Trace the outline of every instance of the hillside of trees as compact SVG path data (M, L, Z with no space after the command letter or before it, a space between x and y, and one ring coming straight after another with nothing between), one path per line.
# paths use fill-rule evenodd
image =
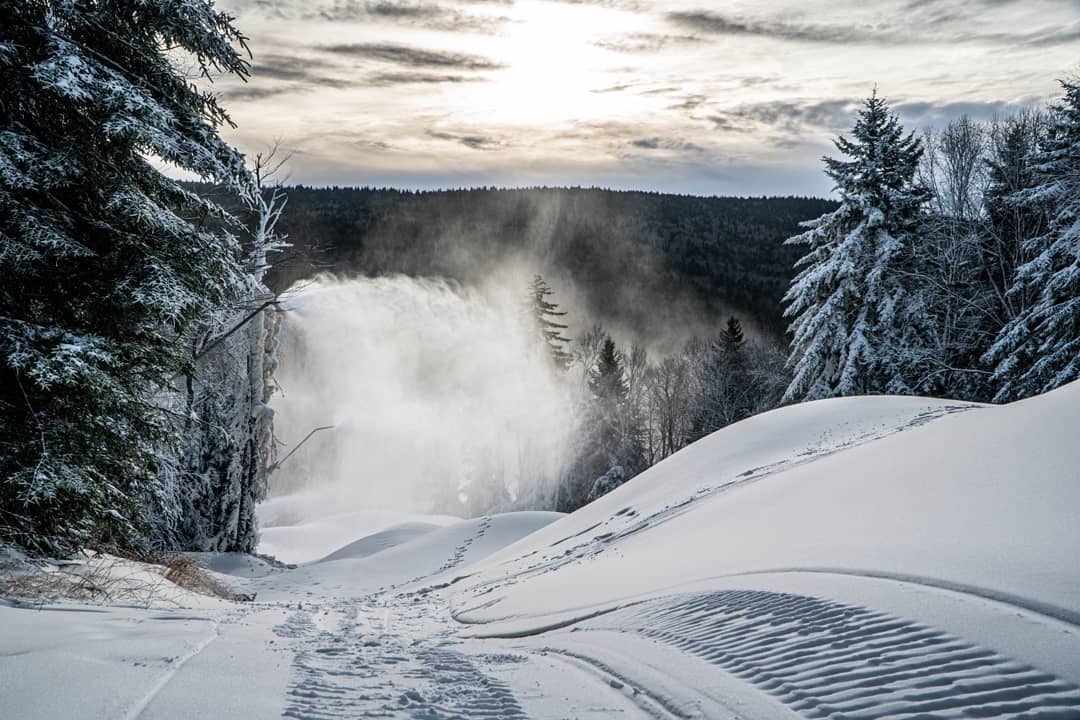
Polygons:
M515 260L551 279L563 296L573 285L577 317L621 328L635 339L651 338L662 304L670 315L714 315L718 326L730 310L777 338L785 331L781 302L801 251L784 245L783 240L799 231L799 223L837 208L834 201L799 197L767 198L701 197L581 188L487 189L428 191L358 188L287 187L288 207L277 227L293 245L267 274L267 284L276 291L320 272L372 275L399 274L446 277L469 283L483 280L493 268Z

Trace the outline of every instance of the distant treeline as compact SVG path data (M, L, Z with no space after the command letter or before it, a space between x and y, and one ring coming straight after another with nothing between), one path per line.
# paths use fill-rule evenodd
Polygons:
M276 291L322 271L376 275L396 273L445 276L466 283L480 281L505 261L524 261L526 269L553 278L560 295L572 291L579 306L573 309L594 321L628 330L640 338L658 324L683 320L687 314L715 313L736 311L759 327L778 335L785 330L780 300L789 285L800 249L782 245L783 240L799 232L799 223L837 208L833 201L799 197L753 198L685 196L643 192L577 188L483 189L432 191L297 186L286 188L289 204L278 226L293 246L271 269L267 283Z

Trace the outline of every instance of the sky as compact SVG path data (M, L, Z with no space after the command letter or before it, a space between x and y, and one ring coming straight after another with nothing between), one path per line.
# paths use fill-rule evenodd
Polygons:
M831 140L850 129L861 101L877 87L910 130L937 127L962 114L985 120L1048 102L1059 93L1058 79L1080 70L1080 0L332 0L218 0L249 39L253 56L250 82L220 79L214 85L237 127L224 136L247 154L276 143L289 153L288 183L418 188L556 185L652 190L703 195L827 195L832 187L822 172L821 155L835 153Z

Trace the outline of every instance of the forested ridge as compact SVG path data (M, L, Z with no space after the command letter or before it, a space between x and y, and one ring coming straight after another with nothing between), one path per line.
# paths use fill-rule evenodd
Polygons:
M266 276L269 286L278 291L319 272L372 275L399 273L452 278L467 283L480 280L506 260L521 259L535 270L573 283L586 307L574 308L588 318L635 328L640 338L655 319L657 308L642 300L688 301L703 309L733 309L779 337L785 329L780 301L791 280L800 251L782 242L799 231L799 223L837 208L835 201L798 197L707 197L589 188L472 189L424 191L388 189L288 187L288 209L277 226L293 246Z

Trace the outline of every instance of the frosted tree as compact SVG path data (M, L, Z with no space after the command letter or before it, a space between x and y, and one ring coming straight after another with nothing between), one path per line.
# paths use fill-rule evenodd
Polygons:
M548 300L554 293L541 275L535 275L530 287L529 304L531 315L541 339L548 349L553 362L559 367L566 368L573 362L573 356L565 349L570 340L561 334L569 327L555 319L563 317L568 313L558 310L558 305Z
M264 188L264 181L283 161L274 162L272 151L268 157L257 156L253 170L257 190L244 198L251 216L249 238L244 248L244 281L233 301L210 314L192 331L193 364L180 383L173 404L184 421L180 430L184 439L178 455L168 457L159 476L158 509L152 514L155 543L168 549L251 552L257 543L256 504L264 498L273 461L273 412L267 404L276 387L272 377L276 368L280 319L276 297L263 282L270 256L288 245L274 229L288 199L279 187Z
M924 151L918 175L919 180L930 192L930 200L919 231L919 242L912 248L917 260L912 279L925 301L925 306L934 319L935 331L929 339L921 363L927 368L918 389L922 393L973 400L986 399L987 372L979 360L999 326L987 281L993 259L987 253L985 209L988 184L988 159L990 134L987 127L962 115L938 131L927 130L923 137Z
M1051 108L1047 138L1032 158L1033 186L1016 194L1017 201L1026 207L1041 208L1049 216L1045 231L1028 241L1025 246L1031 259L1018 268L1010 294L1026 294L1033 299L1003 330L987 354L987 359L995 365L995 380L1000 384L995 400L1006 401L1048 391L1080 377L1080 81L1062 81L1064 97Z
M0 71L5 91L0 113L0 395L0 537L40 551L61 552L80 545L133 548L145 531L144 505L155 493L160 450L179 441L176 427L158 401L172 379L189 371L192 361L187 339L192 328L216 308L231 301L244 283L240 245L230 233L207 230L207 218L228 219L218 206L198 198L162 174L150 159L236 189L251 190L251 177L242 157L218 137L218 129L230 120L212 93L201 91L179 67L184 58L206 79L220 73L247 77L243 35L207 0L167 0L160 2L65 2L24 0L0 4Z
M789 362L794 374L784 400L808 400L833 396L875 393L909 394L918 388L919 361L931 325L919 294L910 289L911 251L921 208L928 193L914 181L922 150L920 142L911 134L905 134L897 118L876 92L865 102L854 127L852 140L840 136L835 145L849 160L824 158L827 174L834 180L842 204L837 210L805 224L808 230L786 242L809 245L809 251L796 265L801 268L785 297L793 337Z

